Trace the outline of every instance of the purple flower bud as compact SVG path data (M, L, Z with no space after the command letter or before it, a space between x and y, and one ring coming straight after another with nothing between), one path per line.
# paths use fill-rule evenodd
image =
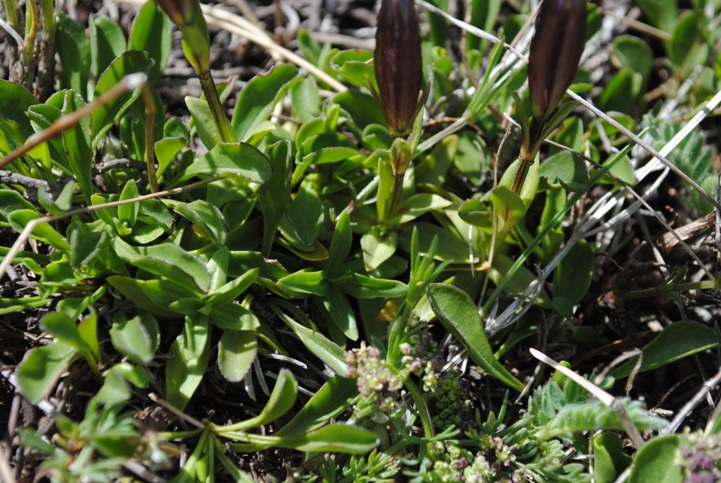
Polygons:
M198 11L198 0L156 0L156 2L161 9L167 14L171 21L180 27L192 24L194 17Z
M419 99L422 83L421 40L418 19L412 0L382 0L378 18L374 64L376 81L378 85L380 101L388 127L394 136L405 136L411 131L415 118L421 106Z
M530 48L528 75L532 112L535 119L540 120L548 117L557 107L576 74L585 43L587 8L586 0L544 0L540 8L535 24L536 29Z

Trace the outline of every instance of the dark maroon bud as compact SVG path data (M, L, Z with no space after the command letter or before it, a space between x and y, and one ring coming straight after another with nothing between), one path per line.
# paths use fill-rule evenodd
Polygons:
M161 9L167 14L171 21L180 27L191 24L193 23L193 19L198 11L198 0L156 0L156 2Z
M579 62L584 49L586 30L587 6L586 0L544 0L540 8L535 24L536 29L530 48L528 75L532 113L535 119L540 120L548 117L557 107L571 83L578 69Z
M406 136L411 130L416 116L421 106L419 100L422 84L421 40L418 20L413 0L382 0L378 20L374 61L375 75L379 91L380 102L388 127L394 136Z

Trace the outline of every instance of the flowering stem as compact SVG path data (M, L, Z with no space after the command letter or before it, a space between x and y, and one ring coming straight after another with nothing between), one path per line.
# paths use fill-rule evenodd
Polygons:
M198 76L212 115L221 138L221 141L226 143L235 142L235 138L233 134L227 117L224 112L218 93L217 88L212 78L210 71L198 72Z

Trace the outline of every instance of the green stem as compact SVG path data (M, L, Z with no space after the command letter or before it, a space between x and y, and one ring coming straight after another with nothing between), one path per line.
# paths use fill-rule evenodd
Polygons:
M203 72L198 72L198 76L212 115L221 138L221 142L231 143L236 141L231 129L227 116L226 116L215 84L212 78L210 70Z
M23 51L23 63L26 67L33 61L35 54L35 50L34 46L37 33L38 17L38 8L36 0L29 0L26 4L26 18L25 39L25 43Z
M155 134L154 130L155 124L155 102L148 83L146 81L142 87L142 94L145 105L145 142L147 174L150 186L151 192L155 193L159 191L155 166L155 154L154 149L155 141Z
M7 21L14 30L19 31L19 19L17 13L17 4L16 0L4 0L4 8Z

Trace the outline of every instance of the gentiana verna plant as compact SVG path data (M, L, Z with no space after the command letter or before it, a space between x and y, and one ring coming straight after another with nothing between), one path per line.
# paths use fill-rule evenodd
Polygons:
M388 128L395 139L389 153L390 166L392 170L392 180L382 174L379 189L390 193L381 193L381 197L387 196L388 202L384 204L379 203L378 216L382 225L387 228L396 212L400 201L404 176L412 160L420 134L420 128L416 122L422 109L424 97L421 93L423 81L422 70L421 43L418 18L413 0L383 0L378 16L374 57L374 69L378 91L373 93L383 112Z
M0 420L7 423L0 481L12 483L38 477L60 482L151 481L388 482L522 482L577 483L721 481L721 409L719 251L715 229L719 123L712 120L721 105L721 1L639 0L438 1L388 0L349 2L318 17L288 0L242 15L235 0L124 0L111 10L92 11L110 2L83 2L75 17L69 2L2 0L0 78ZM632 24L608 16L625 10L635 17ZM322 36L331 21L342 35ZM519 51L530 46L529 66Z

